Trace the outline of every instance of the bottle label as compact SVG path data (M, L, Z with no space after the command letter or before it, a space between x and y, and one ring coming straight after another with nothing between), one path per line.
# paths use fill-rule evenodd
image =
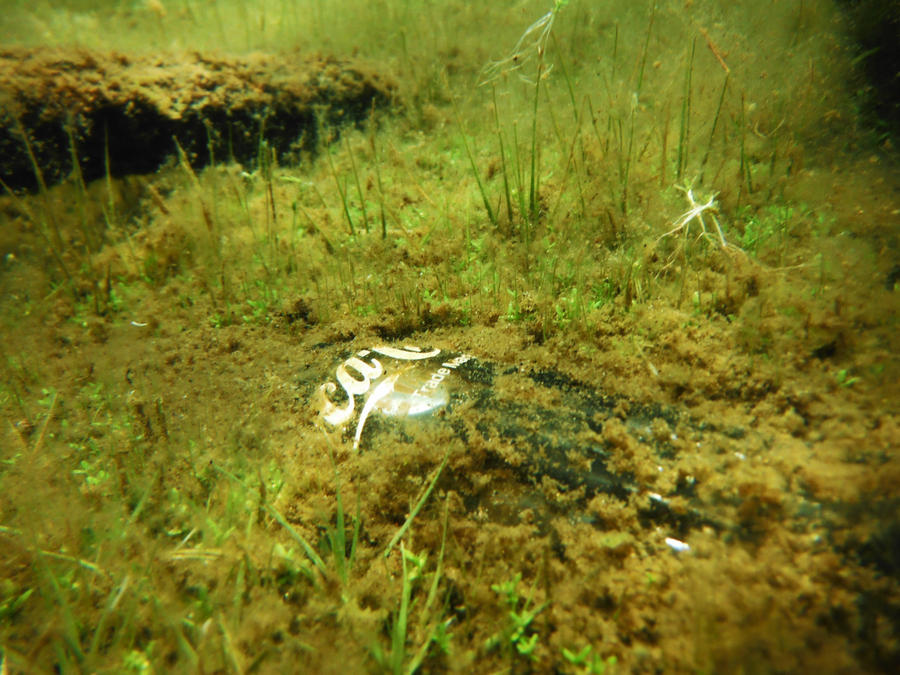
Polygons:
M446 405L449 401L450 381L454 379L455 371L474 357L466 354L453 355L436 348L378 346L360 351L348 358L336 368L335 381L326 382L317 389L316 404L321 421L330 428L341 428L354 423L353 449L359 449L365 423L374 412L391 417L411 417L422 416Z

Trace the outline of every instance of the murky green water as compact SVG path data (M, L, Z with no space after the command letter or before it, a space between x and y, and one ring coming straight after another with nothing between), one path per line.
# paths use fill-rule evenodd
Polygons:
M135 3L11 3L0 23L2 371L0 469L0 668L4 673L57 672L888 672L898 658L897 507L897 297L898 177L886 92L880 100L858 38L866 7L851 15L827 2L614 4L529 2L463 3L154 0Z

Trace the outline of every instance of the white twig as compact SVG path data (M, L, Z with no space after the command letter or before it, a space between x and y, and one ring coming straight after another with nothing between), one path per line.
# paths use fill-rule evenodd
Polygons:
M689 231L691 222L695 220L699 223L702 231L699 236L715 239L709 231L703 218L703 213L707 212L714 225L721 246L725 249L729 246L725 238L721 227L716 216L717 210L715 199L717 193L713 194L706 203L698 203L694 196L691 188L677 186L675 187L685 193L691 208L673 222L673 228L659 237L659 239L673 235L683 230L686 237Z

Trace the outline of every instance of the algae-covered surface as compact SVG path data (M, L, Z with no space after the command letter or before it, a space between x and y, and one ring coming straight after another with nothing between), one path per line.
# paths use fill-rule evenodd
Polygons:
M891 672L900 659L900 505L898 319L900 178L891 130L869 114L878 95L866 82L848 17L829 2L504 2L147 2L15 4L0 21L5 52L74 49L128 62L280 64L296 55L299 69L351 59L393 89L390 104L346 120L319 100L314 141L285 156L261 119L256 157L192 166L190 154L176 153L153 173L84 179L71 148L64 169L33 162L34 190L7 188L0 199L0 357L0 671L6 672L563 672ZM412 381L417 356L438 350L445 359L431 375L444 397L431 413L409 417L411 399L390 412L385 401ZM16 88L8 84L0 99L4 128L26 148L42 140L15 112ZM106 133L106 165L130 140ZM156 79L153 93L165 106L166 84ZM67 86L80 87L76 68L65 71ZM203 133L226 138L210 121Z

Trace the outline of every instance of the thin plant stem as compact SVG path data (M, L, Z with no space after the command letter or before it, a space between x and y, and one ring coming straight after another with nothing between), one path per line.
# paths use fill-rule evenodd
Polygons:
M344 214L347 221L351 237L355 238L356 234L354 224L350 214L346 192L346 185L342 185L336 171L330 150L326 150L326 155L331 172L336 184L337 189L341 200Z
M701 163L699 182L702 183L705 169L711 150L715 133L722 108L729 80L730 73L726 73L718 102L716 111L706 150Z
M404 523L398 530L385 549L383 556L387 558L393 548L406 532L414 519L426 502L449 459L450 451L448 448L440 465L434 474L427 487L415 505Z
M629 136L624 168L622 173L621 208L623 215L627 215L628 211L629 178L633 155L635 128L635 119L640 100L646 63L648 54L649 42L655 20L656 6L655 0L651 0L651 13L642 50L638 78L635 92L632 97L629 120Z
M693 64L696 42L695 37L692 42L685 75L685 83L679 139L676 176L677 181L681 182L688 162L688 152L690 136L691 98Z
M530 169L531 173L530 179L529 202L529 219L530 223L529 230L532 232L536 224L538 213L538 192L539 188L538 165L537 156L538 152L537 137L537 130L539 95L540 83L543 72L543 60L541 60L538 65L537 77L535 83L535 87L532 124L531 155Z
M354 155L350 146L347 136L345 134L344 139L346 148L349 156L357 190L360 202L360 207L362 212L364 227L367 233L368 233L370 229L365 202L364 194L361 185L359 174Z
M506 204L509 227L512 227L513 217L509 180L507 162L505 145L502 132L500 125L498 108L496 94L496 88L492 86L493 107L495 126L500 148L500 156L505 200Z
M369 141L373 156L373 160L376 177L376 182L378 190L379 208L379 215L381 227L381 236L382 240L386 240L386 213L384 197L384 191L380 169L380 165L377 147L375 140L375 130L374 101L370 118Z
M495 228L498 227L498 220L488 198L487 192L475 162L473 154L469 145L456 102L455 98L451 97L453 107L458 127L459 127L465 151L469 160L472 171L475 178L486 210L490 221Z

